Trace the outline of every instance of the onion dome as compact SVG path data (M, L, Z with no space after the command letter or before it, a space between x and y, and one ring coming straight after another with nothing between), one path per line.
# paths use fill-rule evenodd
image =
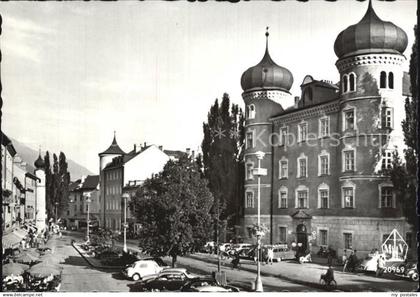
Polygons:
M34 165L36 169L44 169L45 167L45 163L43 159L42 160L40 153L38 157L38 158L34 163Z
M253 91L264 89L276 90L280 90L288 92L293 84L293 76L291 72L287 69L278 65L274 62L270 56L268 49L268 38L269 34L267 30L266 34L266 50L264 56L260 62L256 65L247 69L243 74L241 78L241 85L244 92Z
M334 50L338 58L342 58L359 54L376 53L380 53L403 54L408 44L408 39L406 34L402 29L390 22L382 21L376 14L372 6L371 0L370 0L366 14L357 24L350 26L339 34L335 41Z
M99 156L106 155L110 155L108 154L115 155L125 155L125 152L121 149L117 143L116 139L115 130L114 132L114 136L113 141L109 148L104 151L101 153L99 153Z

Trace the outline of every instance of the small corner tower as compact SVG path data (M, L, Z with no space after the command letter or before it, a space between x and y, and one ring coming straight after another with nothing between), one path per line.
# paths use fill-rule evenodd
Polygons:
M257 178L253 176L253 170L258 167L258 163L257 152L261 151L265 154L261 162L261 168L268 168L267 176L261 176L261 193L260 200L262 217L267 219L260 222L264 225L270 226L268 219L270 213L271 199L272 149L272 124L269 120L272 116L283 112L283 106L287 107L293 105L293 99L289 91L293 83L293 77L291 72L287 69L276 64L270 56L268 46L268 39L269 35L267 26L266 39L266 46L265 53L261 61L256 65L246 70L241 77L241 84L243 91L242 97L245 103L246 112L245 135L245 148L244 152L245 174L244 220L243 225L245 228L251 228L253 224L257 223L255 216L257 213L257 198L258 200ZM264 240L271 237L268 233ZM247 229L243 231L247 234Z
M104 181L103 170L108 163L111 162L114 157L121 156L125 155L125 153L119 146L116 140L116 133L114 130L114 137L112 142L110 146L104 151L98 154L99 158L99 184L100 190L99 203L102 204L101 211L101 218L103 219L102 223L105 228L105 208L106 204L105 197L105 188Z

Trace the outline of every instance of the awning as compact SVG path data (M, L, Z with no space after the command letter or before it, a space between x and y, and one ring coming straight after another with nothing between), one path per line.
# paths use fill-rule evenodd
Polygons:
M15 232L10 232L12 233L7 234L2 237L2 245L3 249L13 248L17 248L22 240L22 238L14 233Z

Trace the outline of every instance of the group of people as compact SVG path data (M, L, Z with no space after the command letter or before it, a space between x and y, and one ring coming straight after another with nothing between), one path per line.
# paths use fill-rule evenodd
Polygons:
M345 272L347 270L351 272L354 272L356 268L359 261L359 260L356 254L357 252L357 250L352 250L350 255L351 256L347 257L347 250L345 249L342 257L342 261L344 265L343 268L343 272Z

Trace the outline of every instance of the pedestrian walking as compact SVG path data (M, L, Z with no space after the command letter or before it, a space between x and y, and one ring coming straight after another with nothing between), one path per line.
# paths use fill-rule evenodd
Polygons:
M328 262L328 266L332 266L333 257L331 248L328 248L328 252L327 256Z
M382 255L378 257L377 264L376 277L378 277L382 275L384 270L385 264L385 262L383 257Z
M273 264L274 252L272 247L269 247L267 253L268 260L267 261L267 265L269 262L271 266Z

